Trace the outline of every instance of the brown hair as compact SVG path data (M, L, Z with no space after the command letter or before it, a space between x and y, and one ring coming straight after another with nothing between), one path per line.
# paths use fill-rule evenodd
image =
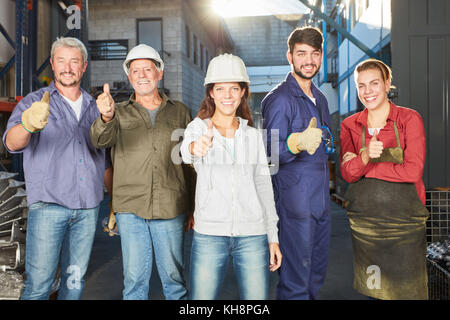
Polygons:
M381 73L382 77L384 81L385 82L389 80L392 84L392 72L389 66L388 66L383 62L379 60L373 58L369 58L369 59L363 61L357 65L355 69L354 74L355 82L357 77L357 76L360 72L368 70L379 70Z
M318 28L312 27L299 27L293 30L289 36L287 43L288 44L289 52L292 54L296 43L300 43L309 45L314 48L318 50L322 51L323 38L322 33Z
M213 88L215 83L207 84L205 91L205 97L202 102L199 112L198 111L197 116L201 119L211 118L214 114L216 109L214 99L210 96L210 92ZM253 126L253 122L248 101L249 95L250 95L248 83L244 82L239 82L240 89L245 89L245 92L238 107L236 111L236 115L244 119L248 120L248 125Z

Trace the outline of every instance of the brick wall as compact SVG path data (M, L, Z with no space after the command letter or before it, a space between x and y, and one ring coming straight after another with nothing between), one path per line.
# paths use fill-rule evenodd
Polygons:
M180 51L181 47L180 40L181 35L180 24L181 19L180 0L167 1L159 0L146 1L132 0L126 1L98 0L90 2L89 7L89 40L127 39L129 50L137 45L137 19L154 18L162 18L163 37L162 42L164 51L171 55L163 54L162 58L165 64L164 75L164 85L170 92L170 96L174 99L181 100L181 78L178 68L180 57ZM91 73L91 86L102 86L106 81L111 84L115 81L128 81L127 77L122 68L122 60L90 61Z
M238 17L225 19L225 22L236 47L234 52L243 59L247 66L259 66L284 65L288 64L286 57L287 46L286 42L289 35L294 29L298 21L299 16L285 16L281 17L271 16L258 16L256 17Z
M135 46L137 34L136 27L136 20L144 18L162 18L163 49L166 53L161 56L165 63L164 76L164 87L169 90L171 98L182 101L192 110L192 116L196 115L204 95L203 83L208 63L211 58L215 56L215 45L207 31L207 27L203 24L194 11L182 0L167 1L163 0L150 0L146 1L132 0L126 2L114 0L100 0L89 2L89 40L124 39L128 39L129 50ZM104 82L124 81L129 82L122 68L122 61L116 60L110 61L91 61L91 86L102 86ZM190 29L190 57L187 56L186 39L186 24ZM197 38L197 62L195 65L193 56L194 34ZM203 69L200 63L200 43L203 47L204 53ZM206 49L209 53L206 58Z

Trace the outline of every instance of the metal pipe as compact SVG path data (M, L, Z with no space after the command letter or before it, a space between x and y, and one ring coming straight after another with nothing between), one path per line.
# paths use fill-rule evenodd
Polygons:
M14 270L24 265L25 259L25 246L16 241L12 243L8 243L6 244L0 243L0 269L3 271L10 270Z
M0 202L5 200L11 197L16 192L18 188L23 187L25 184L25 182L21 182L16 180L10 179L7 181L9 182L7 186L2 191L0 188Z
M322 23L322 31L324 40L323 49L323 66L324 74L323 81L324 83L328 82L328 76L327 57L327 25L325 20L323 20ZM325 15L326 13L326 4L327 0L322 0L322 4L324 11Z

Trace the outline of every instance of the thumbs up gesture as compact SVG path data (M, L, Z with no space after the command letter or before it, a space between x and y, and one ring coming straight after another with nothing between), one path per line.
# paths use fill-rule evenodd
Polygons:
M211 120L208 120L208 129L206 133L198 139L190 144L189 149L190 153L193 155L200 157L204 157L212 147L213 133L213 124Z
M50 95L48 91L46 91L43 96L41 100L35 102L27 109L23 112L22 117L22 125L28 132L32 133L37 132L43 129L48 123L49 109Z
M110 93L109 83L105 83L103 87L103 93L102 93L98 96L96 101L97 103L97 107L101 115L104 122L109 122L114 116L114 101Z
M381 156L383 149L383 142L377 140L377 131L375 128L375 131L369 143L368 148L368 152L369 158L378 158Z
M313 155L316 151L320 144L322 139L322 130L317 127L317 119L314 117L312 117L307 128L304 131L292 133L289 137L287 142L290 149L292 153L298 153L305 150L309 153L307 154Z

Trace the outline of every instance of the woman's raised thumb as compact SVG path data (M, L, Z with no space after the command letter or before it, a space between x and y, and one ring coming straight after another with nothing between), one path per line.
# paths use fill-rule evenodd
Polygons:
M371 141L377 141L377 137L378 131L376 128L374 131L373 137L372 135Z

